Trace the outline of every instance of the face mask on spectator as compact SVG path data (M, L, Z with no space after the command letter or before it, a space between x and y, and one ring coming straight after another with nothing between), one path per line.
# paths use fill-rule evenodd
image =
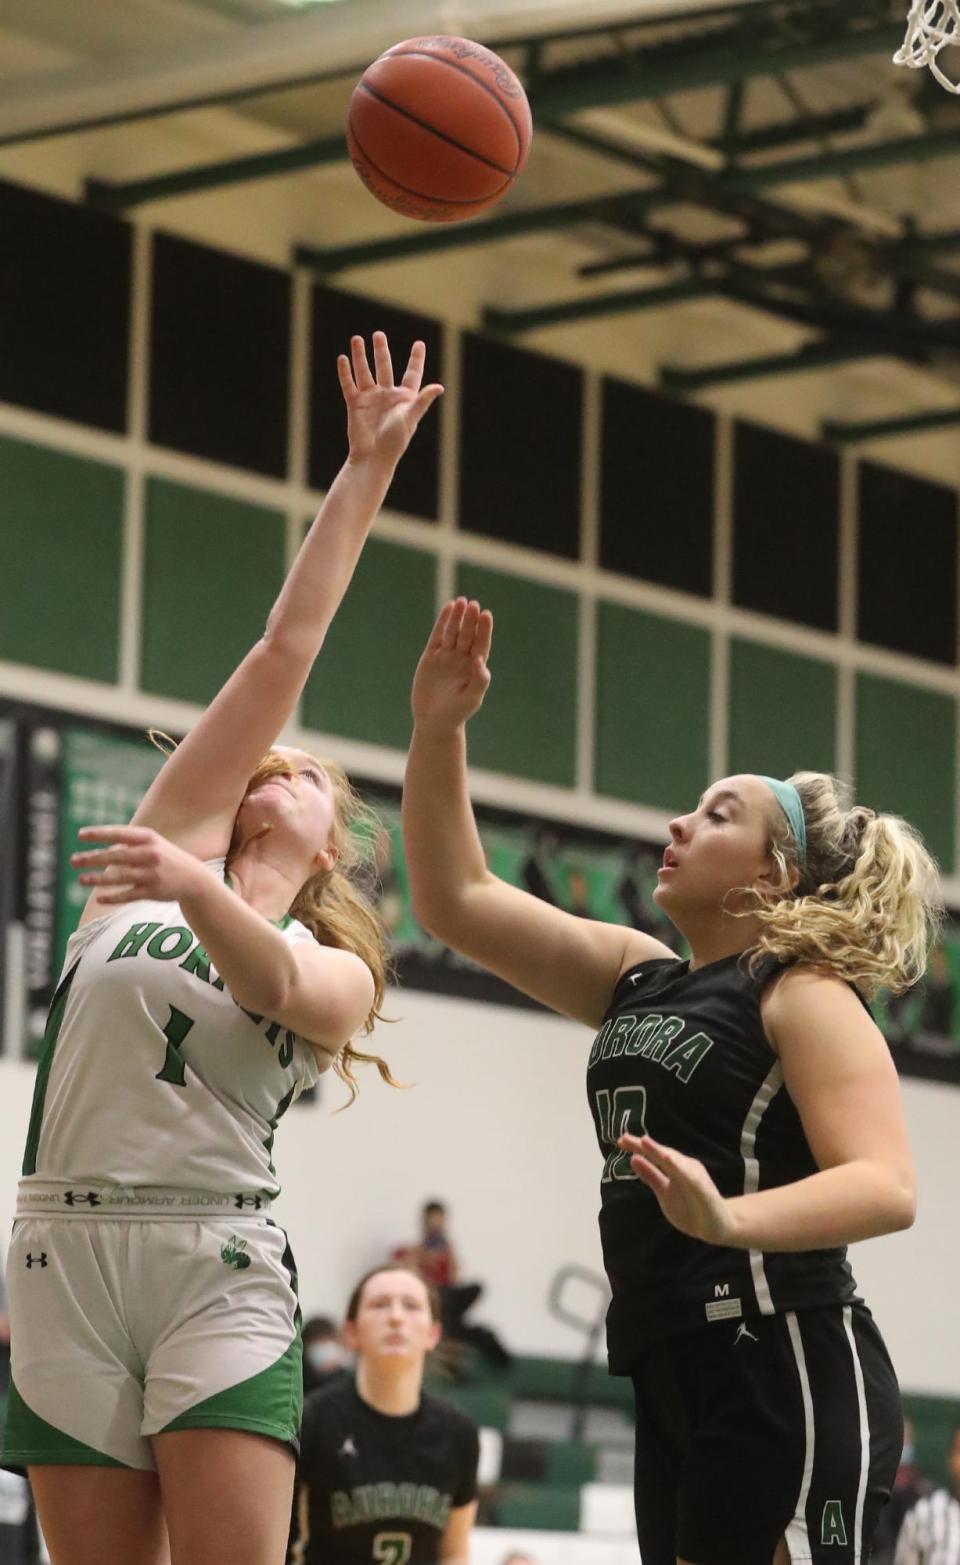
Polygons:
M342 1367L347 1363L348 1356L340 1344L335 1339L308 1344L304 1350L306 1360L315 1371L326 1372Z

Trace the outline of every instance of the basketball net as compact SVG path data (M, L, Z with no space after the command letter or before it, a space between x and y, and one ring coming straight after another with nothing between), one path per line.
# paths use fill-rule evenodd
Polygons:
M960 95L960 83L951 82L937 63L937 54L945 46L960 44L960 0L912 0L904 43L893 57L894 64L917 68L928 66L936 80L948 91Z

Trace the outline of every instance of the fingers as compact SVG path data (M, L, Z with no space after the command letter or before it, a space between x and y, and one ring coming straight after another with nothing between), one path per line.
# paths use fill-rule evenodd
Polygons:
M375 382L368 363L364 341L361 336L353 336L350 344L352 369L354 381L358 391L363 391L373 387Z
M416 426L430 408L443 394L445 389L440 383L433 383L421 391L413 405L413 416Z
M92 825L81 827L78 831L77 836L85 841L92 841L137 844L143 844L149 841L154 834L151 828L131 825Z
M493 628L493 616L490 610L481 610L479 618L477 632L473 649L474 657L486 664L491 649Z
M472 652L478 626L480 611L479 605L476 600L469 600L466 604L461 618L456 643L458 651L464 654L468 654Z
M466 608L466 600L461 597L447 604L445 611L446 617L444 621L440 644L444 650L452 650L456 647L463 615Z
M342 354L337 357L338 380L346 397L354 392L378 386L385 389L393 389L395 385L391 354L386 333L377 330L372 337L375 377L371 371L363 337L358 335L350 339L350 356ZM401 384L404 388L419 393L422 381L426 351L424 343L418 340L413 346ZM435 384L423 389L415 404L418 420L442 392L443 388Z
M428 650L438 650L443 644L443 640L447 624L456 606L455 600L444 604L435 622L428 641Z
M407 366L403 376L401 384L409 390L419 391L422 382L426 353L424 341L418 340L413 344Z
M392 362L386 336L381 330L373 333L373 345L377 384L382 388L393 388L394 382Z
M350 360L345 353L337 356L337 370L339 383L345 398L349 399L356 391Z
M630 1159L630 1166L635 1175L656 1194L661 1195L665 1194L670 1188L670 1179L650 1162L642 1154L635 1154Z
M489 610L481 610L478 601L459 597L444 605L435 624L430 643L432 647L458 652L485 661L489 653L492 639L493 617Z
M155 862L153 850L148 847L125 846L71 854L71 863L75 868L94 869L120 865L127 867L143 866Z

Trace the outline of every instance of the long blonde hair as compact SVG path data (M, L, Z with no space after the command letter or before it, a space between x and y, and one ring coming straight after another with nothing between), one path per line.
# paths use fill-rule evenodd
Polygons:
M772 899L760 897L748 911L760 921L761 935L750 957L751 968L766 954L819 967L855 985L870 999L882 988L896 993L911 986L924 974L930 945L942 923L943 909L937 867L918 833L901 817L850 804L849 791L836 777L816 772L798 772L788 779L797 788L803 808L807 840L806 861L799 865L795 840L781 811L776 809L768 847L780 871L780 888ZM791 876L800 876L790 889Z
M380 1016L390 970L385 927L374 898L374 864L386 838L385 829L376 815L354 789L342 768L334 762L324 760L320 763L330 780L336 809L329 844L338 850L334 868L314 873L301 888L290 909L291 915L307 927L319 944L354 952L368 966L374 981L374 1001L361 1030L367 1036ZM335 1058L333 1068L349 1089L351 1105L359 1093L353 1067L357 1062L375 1064L383 1081L398 1088L404 1085L394 1079L384 1058L358 1050L349 1041ZM289 769L289 762L273 750L261 760L246 785L244 799L267 779ZM167 755L176 747L176 742L159 730L149 729L150 740ZM236 824L226 858L227 871L240 846Z

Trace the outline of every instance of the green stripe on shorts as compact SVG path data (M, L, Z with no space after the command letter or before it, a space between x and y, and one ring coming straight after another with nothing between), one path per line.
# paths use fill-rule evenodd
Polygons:
M29 1408L11 1380L2 1455L3 1461L17 1466L38 1465L88 1465L128 1469L125 1464L76 1440L47 1422Z
M193 1428L234 1428L273 1437L285 1443L292 1443L299 1435L303 1400L302 1377L302 1345L298 1326L297 1333L281 1357L259 1373L200 1402L175 1418L157 1433Z

